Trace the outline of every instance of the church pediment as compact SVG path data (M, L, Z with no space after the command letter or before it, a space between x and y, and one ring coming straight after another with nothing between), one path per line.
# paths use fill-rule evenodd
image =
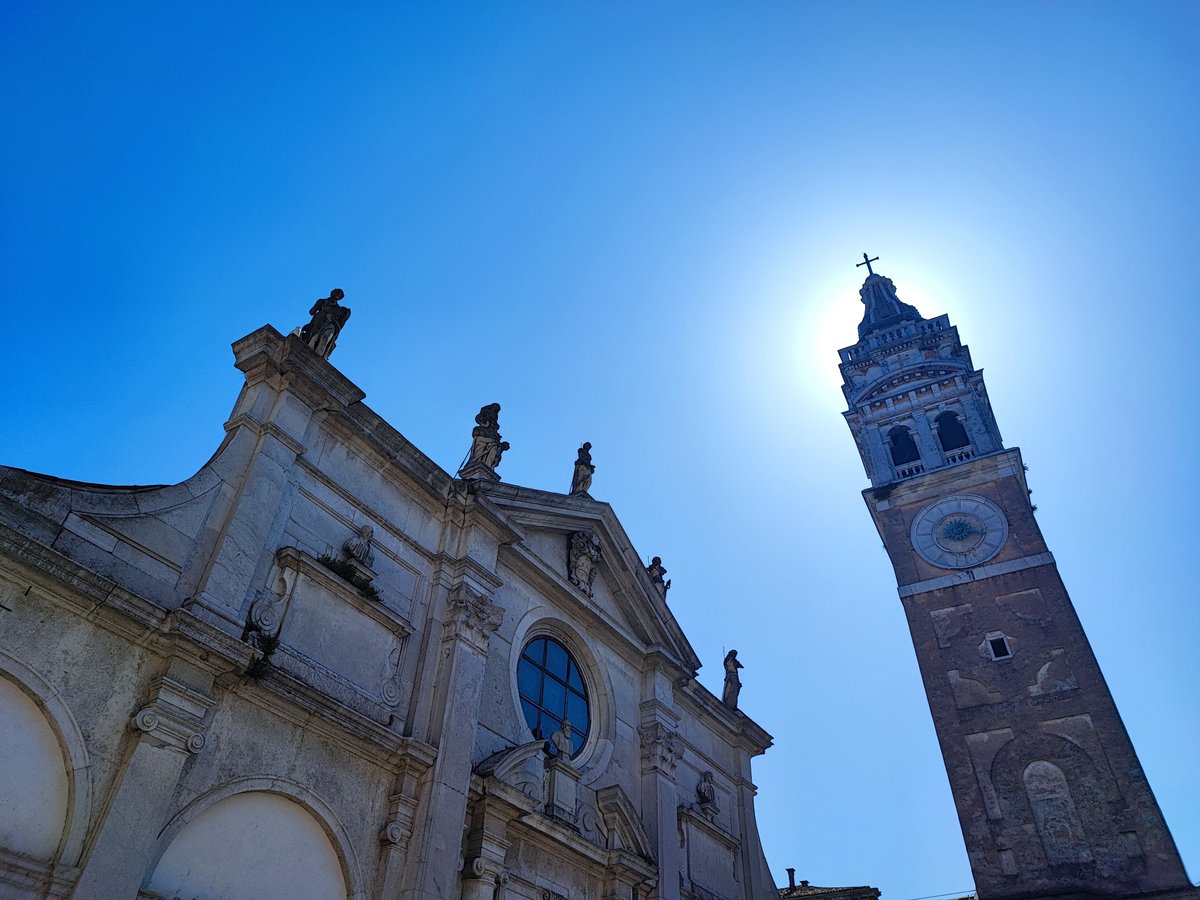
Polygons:
M653 861L655 857L653 846L641 823L635 807L623 790L616 784L596 791L597 807L604 822L607 835L607 850L627 850L649 861Z
M521 538L507 546L513 563L529 571L529 575L558 589L548 594L602 613L645 650L652 648L663 650L683 668L694 672L701 664L666 603L666 585L639 557L626 533L608 504L500 483L486 485L487 500L510 521Z

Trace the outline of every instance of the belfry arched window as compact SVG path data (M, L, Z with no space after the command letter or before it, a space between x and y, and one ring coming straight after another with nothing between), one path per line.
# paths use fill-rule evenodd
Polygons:
M947 411L937 416L935 420L936 429L942 449L946 452L968 446L971 442L959 418L955 413Z
M572 756L579 753L586 741L591 724L588 691L579 665L565 646L553 638L544 636L535 638L528 643L522 653L517 665L518 691L522 709L529 727L535 737L549 740L555 732L561 730L564 721L569 720L571 724Z
M910 431L906 426L897 426L888 431L888 436L893 464L897 466L905 465L918 461L920 457L919 451Z

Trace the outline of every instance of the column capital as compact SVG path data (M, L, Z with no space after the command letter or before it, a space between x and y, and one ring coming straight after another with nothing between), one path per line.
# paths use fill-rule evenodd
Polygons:
M490 637L502 622L505 610L494 602L484 593L465 583L461 583L451 590L447 604L447 619L445 625L445 637L461 640L481 654L487 654Z
M129 726L157 745L170 748L187 754L200 752L206 746L207 740L203 724L203 718L214 701L207 695L194 690L180 682L164 675L150 684L150 700L132 716Z
M676 732L661 722L655 721L639 726L638 730L642 746L642 761L643 773L655 771L672 778L684 751Z

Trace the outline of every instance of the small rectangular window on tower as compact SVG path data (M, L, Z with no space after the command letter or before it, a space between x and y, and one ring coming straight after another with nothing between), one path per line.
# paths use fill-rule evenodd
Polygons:
M989 639L990 647L993 659L997 660L1011 657L1012 654L1006 638L1002 637Z

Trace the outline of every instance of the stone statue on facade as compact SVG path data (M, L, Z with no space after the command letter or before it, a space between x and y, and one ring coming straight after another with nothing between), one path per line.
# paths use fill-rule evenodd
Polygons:
M593 594L593 585L602 553L598 536L593 532L587 531L573 532L569 537L568 554L568 577L571 583L587 593L590 598Z
M660 593L664 598L671 585L671 580L664 580L664 576L667 571L663 565L660 557L654 556L646 569L648 574Z
M574 470L569 494L586 494L591 485L595 467L592 463L590 450L592 446L590 442L584 442L578 451L577 459L574 464Z
M738 698L742 685L737 671L745 667L737 660L737 650L730 650L724 659L725 678L722 701L727 707L734 710L738 708Z
M565 761L569 760L574 752L572 737L573 733L573 728L569 720L564 719L561 728L551 735L550 742L554 747L559 758Z
M356 534L345 542L344 548L349 558L368 568L372 568L374 561L374 555L372 546L373 534L373 527L368 524L364 524L357 530Z
M705 771L696 789L701 811L709 820L713 820L719 811L713 771Z
M498 426L498 415L501 408L500 403L492 403L481 408L475 419L476 425L472 432L472 444L466 461L457 474L464 478L487 478L493 480L499 480L494 469L499 465L503 453L509 449L510 443L502 441Z
M340 289L333 289L328 297L317 300L310 310L311 321L300 330L300 339L323 358L328 359L335 348L337 337L351 314L349 307L343 307L338 304L344 297L344 292Z

